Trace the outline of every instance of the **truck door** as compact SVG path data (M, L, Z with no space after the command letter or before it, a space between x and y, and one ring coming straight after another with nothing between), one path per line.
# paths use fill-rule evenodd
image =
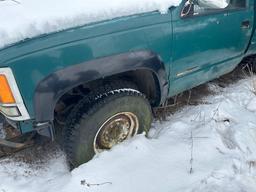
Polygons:
M171 76L170 91L171 95L185 90L210 80L229 71L239 62L238 59L241 59L241 55L245 49L250 37L250 30L247 25L251 18L251 13L245 9L246 0L240 0L236 1L232 0L227 0L227 6L220 8L209 8L202 7L198 4L191 5L189 0L185 0L181 6L172 12L173 22L173 48L172 55L173 62L171 66Z
M250 1L242 0L232 0L228 8L227 25L226 27L228 27L230 32L227 39L226 40L228 44L232 45L232 49L230 49L230 56L233 57L243 57L244 54L248 46L252 33L254 22L254 7L250 4L251 0Z

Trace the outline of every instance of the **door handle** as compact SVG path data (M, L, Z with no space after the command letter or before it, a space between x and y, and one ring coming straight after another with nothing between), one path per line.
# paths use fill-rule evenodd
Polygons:
M241 28L245 29L249 29L250 27L250 21L248 20L246 20L242 22L241 27Z

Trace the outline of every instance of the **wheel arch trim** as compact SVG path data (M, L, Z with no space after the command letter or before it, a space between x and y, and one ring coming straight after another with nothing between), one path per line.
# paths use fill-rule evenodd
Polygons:
M88 83L94 81L98 79L102 79L118 74L124 73L129 71L144 70L148 70L152 72L157 78L160 90L161 98L159 104L163 103L166 100L168 92L168 87L167 74L165 70L164 64L160 57L153 52L149 51L138 51L134 52L129 52L97 59L74 65L65 68L54 72L46 77L37 85L34 96L34 102L35 120L38 122L52 121L54 118L54 109L57 102L60 98L62 96L70 90L82 84Z

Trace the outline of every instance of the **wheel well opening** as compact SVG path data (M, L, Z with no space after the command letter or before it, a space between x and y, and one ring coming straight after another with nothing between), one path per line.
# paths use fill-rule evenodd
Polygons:
M122 80L131 82L135 84L138 88L140 92L141 92L146 96L150 103L153 107L158 105L161 97L160 93L160 89L158 80L156 76L152 71L146 70L136 70L122 73L108 77L85 83L73 88L63 95L58 101L55 107L54 112L54 120L59 124L64 124L66 116L68 115L74 106L78 102L92 91L103 85L107 84L114 81L118 81Z

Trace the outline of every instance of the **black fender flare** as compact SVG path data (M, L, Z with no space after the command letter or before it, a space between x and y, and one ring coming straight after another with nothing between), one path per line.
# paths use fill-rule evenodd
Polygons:
M168 87L167 74L165 70L164 64L161 59L158 55L150 51L137 51L135 52L129 52L97 59L74 65L65 68L57 71L49 75L40 82L37 86L34 97L34 104L35 118L36 122L40 122L53 121L54 117L54 109L56 104L60 97L66 93L73 88L85 83L87 83L99 79L108 77L113 75L136 70L144 69L152 71L158 79L161 95L161 99L160 103L162 103L166 100L168 92Z

